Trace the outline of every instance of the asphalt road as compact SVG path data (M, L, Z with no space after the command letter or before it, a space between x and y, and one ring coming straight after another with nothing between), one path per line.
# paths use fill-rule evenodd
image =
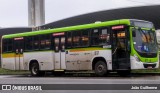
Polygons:
M117 76L99 77L90 77L86 76L80 77L56 77L52 76L40 77L33 77L26 75L1 75L0 78L0 84L66 84L64 85L71 84L92 84L90 85L95 84L130 84L160 84L160 76L156 75L140 75L136 76L122 77ZM34 91L28 90L24 91L16 90L8 91L10 90L1 90L0 93L159 93L160 91L158 90L41 90L43 91L39 90Z

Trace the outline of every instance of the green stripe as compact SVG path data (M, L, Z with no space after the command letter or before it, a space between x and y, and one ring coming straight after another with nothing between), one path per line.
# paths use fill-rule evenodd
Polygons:
M51 33L62 32L71 31L75 30L79 30L93 28L102 27L109 26L113 25L126 24L130 25L130 23L129 19L124 19L120 20L108 21L106 22L96 23L81 25L75 26L65 27L52 29L46 30L37 31L29 32L15 34L5 35L1 38L13 38L18 37L29 36L38 35Z

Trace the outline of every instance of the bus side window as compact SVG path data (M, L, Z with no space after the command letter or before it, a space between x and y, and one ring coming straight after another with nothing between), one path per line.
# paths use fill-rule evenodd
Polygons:
M40 38L40 49L43 49L41 50L46 49L50 49L51 47L51 38L50 34L46 34L48 35L41 35Z
M89 46L89 31L88 30L84 30L83 32L82 30L81 42L81 46Z
M3 39L3 45L2 49L3 47L3 52L12 52L13 50L13 40L11 39Z
M7 43L8 47L8 51L11 52L13 51L13 40L12 39L8 39L8 45Z
M67 32L67 48L71 48L72 46L72 32Z
M59 38L55 38L54 40L55 48L55 52L59 52Z
M33 46L34 50L39 50L39 36L33 36Z
M104 28L100 30L99 40L100 40L99 44L102 45L108 45L110 42L109 43L110 39L110 34L108 29L106 28Z
M46 43L45 49L50 49L51 47L51 36L50 35L46 35L45 43Z
M65 37L61 37L61 42L60 40L61 44L60 47L61 45L61 50L64 51L65 51Z
M75 31L71 33L73 33L73 46L75 47L79 47L80 46L80 42L81 32L79 31Z
M2 52L7 52L7 39L3 39L3 48L2 46L3 50Z
M32 44L33 40L32 42L32 37L25 37L25 50L27 51L31 51L33 46Z
M99 45L99 30L97 29L93 29L91 32L91 46L95 46Z

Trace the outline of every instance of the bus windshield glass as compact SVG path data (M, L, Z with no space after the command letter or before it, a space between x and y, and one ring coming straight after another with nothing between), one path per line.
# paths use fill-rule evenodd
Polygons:
M153 23L145 21L135 20L131 20L131 25L133 26L145 28L153 28L153 26L154 28Z
M156 53L157 51L157 47L156 36L154 31L148 30L136 29L135 32L136 35L133 37L133 43L136 50L137 51L141 53Z

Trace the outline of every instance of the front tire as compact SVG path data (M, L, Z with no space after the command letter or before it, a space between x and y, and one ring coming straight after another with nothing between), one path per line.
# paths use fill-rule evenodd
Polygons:
M30 71L32 76L44 76L45 72L44 71L40 71L39 68L39 67L38 63L34 62L36 63L32 63L31 66Z
M105 76L107 73L107 66L105 62L103 61L98 61L95 65L95 70L94 70L96 75L99 76Z

